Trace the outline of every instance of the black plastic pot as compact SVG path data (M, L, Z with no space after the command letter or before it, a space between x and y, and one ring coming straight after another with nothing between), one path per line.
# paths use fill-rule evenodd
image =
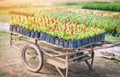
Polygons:
M16 28L16 32L19 33L20 33L20 27L18 25Z
M10 31L13 31L13 25L10 25Z
M89 39L87 38L84 39L84 43L85 45L89 44Z
M31 35L31 31L30 30L26 30L26 36L30 37Z
M96 35L92 38L94 38L94 42L98 41L97 40L97 36Z
M59 40L59 45L63 47L64 47L64 40L62 39Z
M39 32L34 32L34 36L33 34L34 38L39 38L40 34Z
M120 37L120 34L115 34L115 37Z
M111 33L112 37L113 36L117 35L115 33Z
M120 37L120 34L115 33L113 32L109 32L111 33L106 33L108 34L116 37Z
M88 42L89 44L92 43L92 40L90 36L88 39Z
M77 41L75 39L73 42L73 48L77 48Z
M12 26L13 30L13 32L16 32L17 31L17 27L16 26Z
M42 39L45 40L46 39L46 35L48 34L43 33L43 35Z
M81 40L76 40L77 48L81 47L82 45L81 44Z
M96 35L96 41L100 41L100 35Z
M31 31L31 36L29 37L34 38L35 38L35 32L33 31Z
M65 40L64 41L64 46L62 47L68 48L69 46L69 41Z
M50 39L49 42L53 44L55 44L55 37L51 36L50 35ZM58 45L58 44L57 43L57 45Z
M101 40L102 42L105 38L105 33L101 34L100 33Z
M18 30L16 25L15 28L15 32L19 32L16 30Z
M94 35L92 38L91 36L91 43L94 43L95 41Z
M81 45L84 46L85 44L84 43L84 39L81 39Z
M59 45L59 41L60 39L56 37L55 38L55 43L53 44L58 45Z
M23 28L23 35L27 36L26 35L26 29Z
M20 27L19 32L21 34L23 34L23 28Z
M44 34L45 33L41 32L40 33L39 39L45 40L42 38L44 38Z
M69 48L77 48L77 45L76 40L70 40L69 43Z
M50 42L50 35L46 35L45 40L45 41Z

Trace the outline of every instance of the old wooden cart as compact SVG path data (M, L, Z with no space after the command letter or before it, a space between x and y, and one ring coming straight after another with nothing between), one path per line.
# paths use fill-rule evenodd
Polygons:
M39 39L27 38L26 36L19 34L15 32L11 32L10 35L11 41L10 39L10 44L11 46L15 46L16 44L13 42L16 41L16 37L17 38L22 41L26 41L27 43L24 47L22 44L23 48L19 50L22 50L22 58L25 65L29 71L36 72L40 71L45 61L46 62L50 64L55 66L55 67L58 71L62 77L68 77L68 72L69 66L70 64L79 62L84 61L87 65L90 68L88 69L92 69L93 62L94 58L94 51L92 45L88 45L91 47L86 48L86 46L76 49L71 49L65 48L50 44L46 42ZM65 69L66 71L64 74L61 70L61 69ZM91 61L90 62L87 60L91 59Z

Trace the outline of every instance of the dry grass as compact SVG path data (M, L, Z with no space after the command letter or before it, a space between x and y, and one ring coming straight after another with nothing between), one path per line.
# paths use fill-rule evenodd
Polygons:
M3 77L9 77L7 76L12 77L60 77L60 76L54 66L48 64L44 64L44 67L42 69L39 73L34 73L30 72L27 70L26 69L23 64L21 60L21 52L18 51L12 48L10 48L9 43L9 38L8 33L0 32L0 55L1 53L0 58L0 77L2 76ZM93 67L94 69L90 71L84 62L79 63L71 65L70 64L69 75L68 77L119 77L120 75L120 62L114 61L115 60L110 60L98 57L95 57L94 63Z

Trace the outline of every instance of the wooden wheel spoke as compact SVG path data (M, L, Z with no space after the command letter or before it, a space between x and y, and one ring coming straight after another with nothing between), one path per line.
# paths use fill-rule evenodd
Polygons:
M30 43L28 44L23 48L22 53L22 58L24 62L24 63L28 70L35 72L37 72L42 68L43 64L43 55L41 51L37 45L33 43Z

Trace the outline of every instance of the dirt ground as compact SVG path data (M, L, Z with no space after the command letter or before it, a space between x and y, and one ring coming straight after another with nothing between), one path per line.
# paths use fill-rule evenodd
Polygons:
M39 73L33 73L28 71L23 64L21 57L21 52L11 47L10 48L9 41L9 35L8 33L0 32L0 77L61 77L57 71L54 66L50 65L45 63L42 69ZM96 56L95 56L93 68L94 69L90 71L84 62L78 63L70 66L69 73L68 77L120 77L120 62L114 60L110 60L106 59Z

